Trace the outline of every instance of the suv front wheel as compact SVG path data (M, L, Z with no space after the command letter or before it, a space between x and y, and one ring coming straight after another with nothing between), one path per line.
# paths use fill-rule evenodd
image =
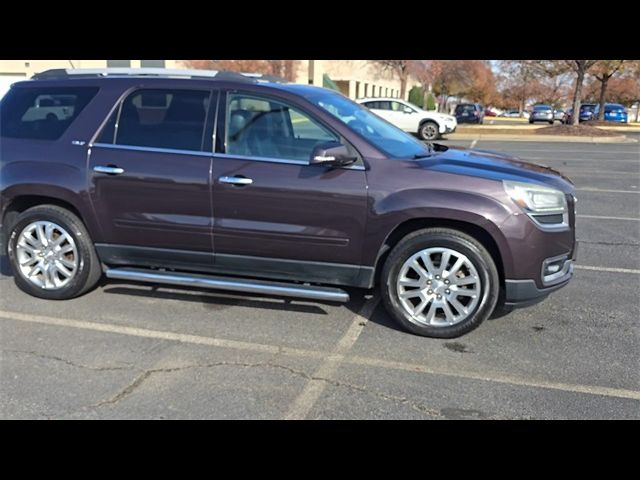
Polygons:
M499 276L494 261L485 247L472 237L457 230L441 228L428 228L411 233L397 244L386 260L381 277L381 287L384 303L390 314L407 330L418 335L442 338L453 338L464 334L476 328L493 312L499 296Z
M70 211L55 205L40 205L29 209L21 213L10 228L8 247L8 256L16 285L22 290L36 297L58 300L73 298L84 293L96 285L101 275L101 267L92 242L86 229L80 219Z
M435 122L431 121L425 121L420 125L418 133L420 138L427 141L435 140L439 138L439 127Z

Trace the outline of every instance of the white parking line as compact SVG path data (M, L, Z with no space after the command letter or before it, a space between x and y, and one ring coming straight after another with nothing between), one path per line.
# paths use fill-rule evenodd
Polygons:
M478 141L478 139L474 139L476 140L473 140L470 146L471 149L473 149L477 143Z
M202 336L144 329L111 324L65 319L7 311L0 311L0 319L74 328L146 338L151 338L192 344L268 353L305 358L327 358L327 352L229 340ZM474 373L467 370L457 371L450 369L403 362L389 361L370 357L358 356L348 357L340 354L342 364L360 365L444 376L527 387L559 390L568 392L640 400L640 391L592 385L572 384L512 376L505 373L489 372L482 374ZM346 351L355 340L362 330L353 326L362 327L361 322L367 323L366 318L356 318L339 345ZM368 310L375 306L371 302L367 302ZM363 309L362 315L369 316Z
M582 265L575 265L575 269L584 270L596 271L617 273L640 274L640 269L631 269L619 268L605 267Z
M640 191L634 190L622 190L606 189L592 188L586 187L584 188L579 188L575 189L578 191L589 192L612 193L635 194L639 194L640 192Z
M153 330L119 325L59 318L13 312L0 311L0 318L65 327L125 335L144 338L158 339L177 342L251 351L259 353L294 355L309 357L324 358L326 354L299 349L294 349L272 345L238 341L195 335Z
M293 402L285 416L284 419L289 420L304 419L308 414L316 403L325 389L327 385L326 379L332 376L338 368L343 359L345 354L352 348L378 303L378 298L374 296L365 302L362 308L354 318L348 330L338 343L330 355L320 366L314 374L298 397Z
M603 216L591 215L586 215L578 214L577 216L578 218L597 219L613 220L628 221L640 221L640 218L626 217Z

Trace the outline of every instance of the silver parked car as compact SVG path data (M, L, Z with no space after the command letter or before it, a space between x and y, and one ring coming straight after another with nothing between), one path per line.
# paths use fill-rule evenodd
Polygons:
M554 122L554 112L552 108L548 105L534 105L533 109L529 118L529 123L532 124L537 121L544 121L553 124Z
M558 121L563 122L565 117L565 113L563 110L559 109L555 109L554 112L554 121Z

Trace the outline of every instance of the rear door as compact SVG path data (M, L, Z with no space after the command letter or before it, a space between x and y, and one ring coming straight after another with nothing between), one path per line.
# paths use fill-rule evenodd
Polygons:
M313 146L323 142L342 139L302 108L280 98L246 92L228 92L225 109L218 117L218 149L213 162L213 226L216 267L229 269L232 273L241 272L277 276L286 273L312 281L325 281L330 277L338 283L348 283L357 273L361 258L367 204L366 173L361 161L347 168L335 168L309 164Z
M191 265L209 266L213 263L211 238L212 214L210 191L210 171L212 159L212 122L217 102L217 92L203 89L168 89L145 88L131 91L113 112L89 151L89 177L91 198L102 232L102 240L98 246L101 259L108 263L128 263L157 265L187 268Z

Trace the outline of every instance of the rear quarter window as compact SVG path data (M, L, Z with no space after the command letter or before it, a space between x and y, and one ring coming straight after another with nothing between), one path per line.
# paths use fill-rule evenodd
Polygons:
M48 140L56 140L60 138L90 101L94 98L98 91L98 87L39 87L35 88L15 88L10 90L2 100L0 107L0 136L12 138Z

